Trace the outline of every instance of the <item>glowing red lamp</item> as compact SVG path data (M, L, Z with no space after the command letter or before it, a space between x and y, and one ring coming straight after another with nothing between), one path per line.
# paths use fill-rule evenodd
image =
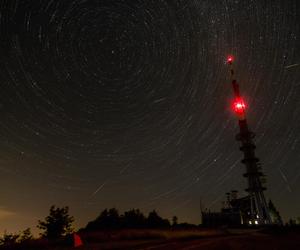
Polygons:
M230 64L234 61L234 57L231 55L230 54L227 58L227 63Z
M235 113L239 115L240 115L244 114L246 106L244 100L241 98L236 98L236 99L233 104L233 108Z

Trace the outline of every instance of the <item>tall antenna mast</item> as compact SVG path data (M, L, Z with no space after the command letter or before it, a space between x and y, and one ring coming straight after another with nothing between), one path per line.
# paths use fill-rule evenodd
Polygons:
M246 166L246 172L243 176L248 179L248 188L245 190L249 193L250 203L250 220L247 222L250 224L270 224L272 223L264 193L265 188L262 184L261 179L264 175L261 171L261 167L259 163L259 159L255 155L255 149L256 147L253 141L255 134L249 130L246 118L246 112L245 114L246 106L244 100L240 94L239 86L235 78L233 67L233 63L234 59L233 56L228 56L227 63L230 67L231 82L232 84L234 96L233 109L238 119L239 127L240 131L235 138L242 143L240 149L244 154L244 158L241 162Z

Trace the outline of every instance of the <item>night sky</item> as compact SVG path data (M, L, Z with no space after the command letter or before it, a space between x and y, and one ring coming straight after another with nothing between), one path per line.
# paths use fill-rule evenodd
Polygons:
M245 195L246 179L242 177L246 167L240 163L242 156L235 136L238 132L237 119L231 110L232 92L226 56L232 53L235 57L235 71L248 107L247 116L250 128L256 133L257 154L267 175L267 197L272 199L285 220L300 216L300 48L299 1L226 0L29 0L0 0L0 188L0 231L14 232L30 227L36 232L37 220L46 217L51 205L70 206L70 213L75 216L77 228L85 225L105 208L115 207L122 211L132 208L140 208L145 214L154 208L164 217L178 216L180 222L200 223L200 198L205 207L215 210L219 209L227 191L238 188L241 196Z

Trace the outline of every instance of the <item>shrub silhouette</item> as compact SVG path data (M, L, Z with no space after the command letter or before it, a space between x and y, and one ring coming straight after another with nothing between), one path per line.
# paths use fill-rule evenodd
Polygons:
M0 237L0 246L7 247L12 247L17 244L26 244L31 240L33 239L30 228L26 228L22 233L18 234L8 233L5 231L2 237Z
M7 233L6 230L3 235L0 239L0 245L2 246L9 247L7 246L12 246L17 243L18 239L21 236L18 234Z
M21 234L18 240L20 243L24 243L29 241L33 239L33 234L32 236L31 230L32 229L28 228L24 230Z
M74 218L73 217L69 215L69 210L68 206L60 208L53 206L51 206L49 215L45 218L45 221L38 221L38 228L44 231L41 235L46 238L51 239L58 239L72 232L72 228L71 227L74 220Z

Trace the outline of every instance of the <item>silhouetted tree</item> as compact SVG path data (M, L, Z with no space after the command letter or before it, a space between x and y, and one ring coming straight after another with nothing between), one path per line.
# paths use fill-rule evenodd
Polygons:
M99 216L93 221L89 222L86 227L87 230L92 230L111 229L116 229L121 227L121 223L119 214L117 209L113 208L112 208L108 210L107 209L103 210Z
M174 227L178 225L178 220L177 216L173 216L172 219L172 226Z
M121 218L122 223L122 227L127 228L144 228L146 225L146 220L145 216L141 213L139 209L133 209L124 213L124 214Z
M149 228L165 228L170 226L170 222L166 219L162 219L157 213L154 209L153 211L149 213L147 220L147 224Z
M66 205L66 207L59 208L54 206L51 206L49 215L45 218L45 221L38 221L38 228L44 231L41 235L49 239L57 239L68 234L72 232L72 228L71 227L74 220L74 218L73 217L69 215L69 209Z
M170 222L166 219L161 218L156 211L150 212L147 218L144 215L139 209L132 209L123 213L125 214L119 215L117 209L113 208L108 210L107 209L103 210L99 216L93 221L89 222L84 230L90 231L94 231L106 229L131 228L163 228L170 227Z
M111 228L119 228L121 223L120 220L120 218L118 210L114 208L112 208L108 210L108 226L109 224Z

